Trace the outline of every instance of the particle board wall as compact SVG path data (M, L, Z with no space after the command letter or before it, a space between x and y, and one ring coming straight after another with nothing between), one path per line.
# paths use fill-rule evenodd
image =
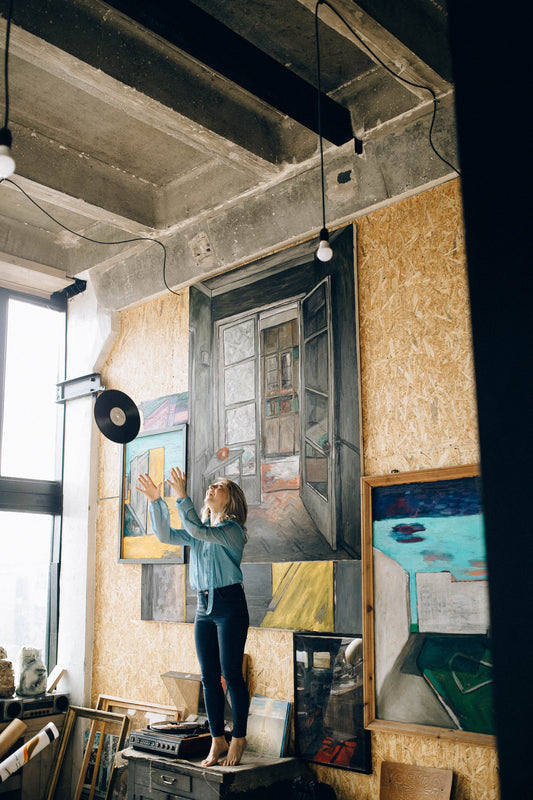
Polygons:
M369 475L479 462L475 390L460 188L457 180L373 213L358 221L358 253L363 426L365 474Z
M363 435L366 475L478 462L479 455L459 181L453 181L357 220ZM191 625L140 621L141 565L117 563L119 502L120 446L101 437L97 535L95 621L92 702L101 693L167 705L171 700L159 675L169 670L198 672ZM104 385L126 391L136 402L187 390L188 354L188 290L177 296L171 294L122 313L118 338L102 371ZM378 800L380 763L385 759L453 769L456 776L453 800L498 800L496 749L415 736L372 733L373 774L368 776L331 768L312 766L319 780L332 784L339 800ZM293 700L292 635L289 631L250 629L246 648L251 658L250 692Z

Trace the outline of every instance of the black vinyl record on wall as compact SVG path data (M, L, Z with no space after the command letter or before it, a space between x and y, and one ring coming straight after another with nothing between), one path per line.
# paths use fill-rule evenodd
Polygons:
M117 390L106 390L99 395L96 400L94 410L95 421L100 430L106 438L118 443L128 443L136 437L140 428L140 414L135 404L127 394Z

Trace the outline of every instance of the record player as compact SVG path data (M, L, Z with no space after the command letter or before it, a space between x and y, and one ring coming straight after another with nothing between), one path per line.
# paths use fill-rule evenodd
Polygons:
M192 757L202 758L208 754L211 744L211 740L200 675L173 671L168 671L161 676L171 696L177 711L178 719L151 723L148 727L130 732L129 745L135 749L171 758L188 759ZM231 719L231 709L226 696L224 719Z
M211 737L207 720L203 721L199 719L195 722L189 722L171 721L154 723L143 729L132 731L129 741L131 747L135 749L158 754L165 757L178 758L202 757L208 754L211 743Z

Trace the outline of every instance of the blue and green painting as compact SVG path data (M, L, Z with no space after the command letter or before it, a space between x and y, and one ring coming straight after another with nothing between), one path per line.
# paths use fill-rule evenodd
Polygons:
M410 636L380 687L377 704L379 717L420 724L442 726L486 734L494 734L492 686L492 671L484 521L481 500L481 482L479 476L458 479L374 487L372 498L373 526L373 546L402 568L407 577ZM422 696L405 701L406 685L419 687ZM436 702L427 699L429 688ZM417 685L415 677L424 679Z

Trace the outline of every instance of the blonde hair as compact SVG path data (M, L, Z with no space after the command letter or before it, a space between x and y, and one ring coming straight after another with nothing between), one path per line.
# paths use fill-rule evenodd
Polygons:
M245 523L247 518L248 508L244 492L240 486L234 482L224 477L219 480L226 485L228 492L228 501L224 509L217 517L216 522L218 523L227 520L234 520L239 523L246 533L246 528ZM206 522L211 517L211 511L205 502L200 513L202 522Z

